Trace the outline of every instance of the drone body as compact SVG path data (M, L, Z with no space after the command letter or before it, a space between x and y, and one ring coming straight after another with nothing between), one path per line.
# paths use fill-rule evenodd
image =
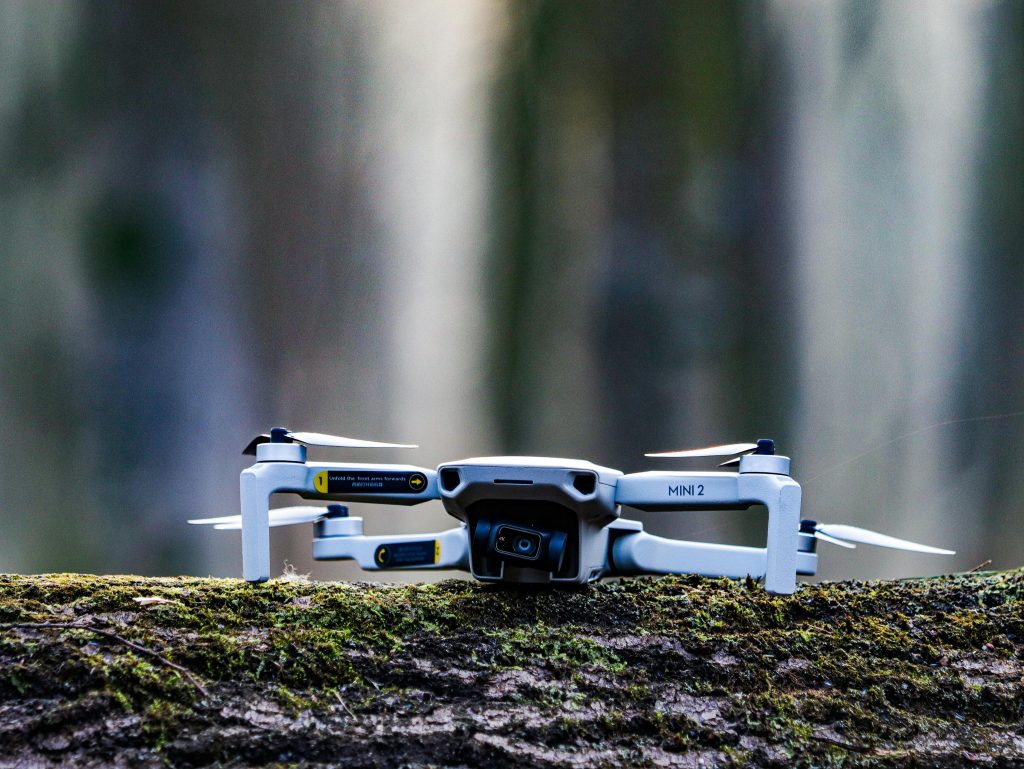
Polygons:
M270 577L269 527L314 522L313 556L318 560L353 559L365 570L424 569L460 569L483 581L517 583L584 584L608 575L692 573L714 576L764 578L766 591L782 594L794 593L797 575L815 575L817 538L851 548L854 541L933 553L950 553L852 527L830 526L800 520L801 489L790 476L790 459L775 454L772 440L649 456L740 456L724 465L736 465L736 471L662 471L627 474L581 460L532 457L489 457L447 462L433 469L397 464L329 463L308 461L305 443L356 448L400 446L277 429L252 441L245 452L256 454L256 463L241 473L241 516L190 521L243 530L243 578L260 582ZM682 541L646 534L640 522L620 518L622 505L648 511L742 509L762 504L769 514L766 548ZM364 536L361 517L349 517L343 505L269 510L269 498L276 492L289 492L313 500L414 505L438 498L460 525L445 531L420 535Z

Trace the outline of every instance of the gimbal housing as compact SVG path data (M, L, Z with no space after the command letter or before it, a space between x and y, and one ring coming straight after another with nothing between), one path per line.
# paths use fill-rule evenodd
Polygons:
M608 524L620 517L615 498L615 483L623 473L580 460L522 457L496 457L461 460L438 467L439 495L448 513L467 524L470 549L469 567L474 578L491 581L586 583L600 577L607 569Z

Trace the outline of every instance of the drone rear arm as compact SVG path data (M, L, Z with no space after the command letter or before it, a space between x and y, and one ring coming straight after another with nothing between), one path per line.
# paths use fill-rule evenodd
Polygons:
M401 535L367 536L362 534L362 519L357 517L321 521L317 525L317 535L313 542L313 557L317 560L355 560L363 570L456 569L469 570L469 541L466 527L462 526L436 533Z
M761 578L767 575L769 549L667 539L638 530L616 538L611 549L612 575L697 573L706 576L721 576L740 579L746 577ZM796 557L795 573L808 576L816 573L817 557L814 552L797 552Z

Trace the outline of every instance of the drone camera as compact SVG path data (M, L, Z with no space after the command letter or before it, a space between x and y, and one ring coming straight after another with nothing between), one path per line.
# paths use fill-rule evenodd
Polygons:
M545 570L557 572L561 570L566 548L567 536L565 532L534 531L515 526L501 525L495 529L493 550L497 556L514 562L519 559L530 562L543 561Z
M533 559L537 557L541 544L541 535L508 526L502 526L497 529L495 541L495 551L504 554Z
M507 548L509 541L514 540L513 548L516 554L526 557L535 557L540 547L541 541L539 535L519 532L504 526L499 532L496 541L496 549L502 552L509 553Z
M570 547L568 531L554 528L543 528L513 513L506 520L516 519L513 523L496 520L488 516L477 519L474 526L473 542L475 551L481 558L478 562L481 572L492 571L500 562L513 567L528 568L550 573L562 573L576 559L567 557Z

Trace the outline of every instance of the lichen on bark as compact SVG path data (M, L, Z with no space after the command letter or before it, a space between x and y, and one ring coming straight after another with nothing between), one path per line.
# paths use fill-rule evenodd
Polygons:
M322 766L827 766L1016 766L1024 763L1024 663L1022 659L1024 571L885 582L848 582L804 586L792 597L771 596L752 582L673 577L621 580L579 590L510 589L462 581L400 586L277 580L257 586L234 580L57 575L0 577L0 766Z

